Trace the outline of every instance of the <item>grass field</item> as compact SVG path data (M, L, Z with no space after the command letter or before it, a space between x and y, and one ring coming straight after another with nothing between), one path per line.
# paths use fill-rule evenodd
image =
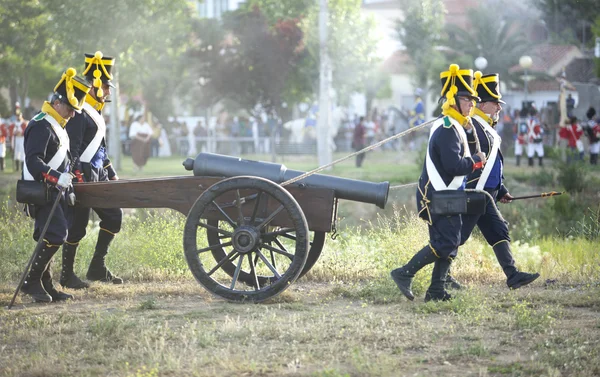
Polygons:
M262 304L236 304L214 297L194 280L182 254L183 216L169 210L128 210L121 233L114 239L107 265L127 281L122 287L95 283L86 291L69 291L77 297L73 302L41 305L20 294L15 310L5 310L32 249L31 222L20 214L11 196L17 174L0 175L0 190L4 197L0 205L0 376L330 376L600 376L600 248L597 241L581 238L538 237L513 243L513 254L521 270L541 272L542 277L529 286L510 292L491 248L476 235L461 248L452 272L468 289L454 292L455 300L445 303L423 303L432 267L420 271L413 286L418 299L408 303L388 276L390 270L405 263L427 240L427 227L403 206L414 202L414 188L392 194L385 212L366 204L341 203L339 235L336 240L327 239L322 256L312 270L280 295ZM421 170L404 156L389 152L378 152L368 155L363 169L356 169L350 160L326 173L373 181L389 180L393 184L413 182ZM128 178L190 174L180 166L183 157L151 161L141 174L134 175L130 159L125 159L119 175ZM91 258L98 228L97 220L91 222L76 264L76 272L82 277ZM290 169L307 170L317 166L314 158L291 158L284 162ZM508 166L506 175L529 175L529 168ZM525 183L516 183L514 191L534 189ZM269 155L256 158L269 161ZM55 277L61 270L55 266Z

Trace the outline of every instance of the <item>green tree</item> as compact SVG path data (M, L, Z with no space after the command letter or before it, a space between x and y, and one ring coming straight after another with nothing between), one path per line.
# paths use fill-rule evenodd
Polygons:
M446 55L454 62L463 62L466 67L474 68L473 63L478 56L486 57L488 64L484 73L488 72L499 73L502 81L507 82L520 82L518 75L510 74L510 68L518 64L519 58L530 51L532 46L518 30L510 20L504 20L498 17L499 11L491 11L487 8L480 7L468 10L469 21L471 25L468 31L452 25L446 28L447 36L445 44L448 48Z
M381 63L376 54L378 41L374 31L374 18L365 16L361 11L361 0L330 0L328 4L329 10L329 52L332 63L333 85L339 98L343 103L353 91L365 92L370 79ZM306 47L301 58L289 74L282 98L288 105L304 101L310 101L319 90L319 34L318 21L319 9L318 2L311 0L289 1L265 0L249 0L242 8L245 12L258 7L265 16L272 27L282 20L299 20L304 34L303 45Z
M207 106L212 106L214 99L218 100L224 98L235 101L239 106L255 116L262 111L279 112L282 106L282 95L290 72L301 55L303 34L295 20L290 19L278 21L273 27L269 26L266 18L256 6L249 12L243 11L229 13L224 16L222 30L215 30L214 34L206 36L201 32L215 22L205 21L198 23L199 30L195 31L195 39L204 38L190 50L190 55L195 57L195 72L197 76L205 78L205 85L199 89L204 92L198 99Z
M406 12L403 20L397 21L396 28L398 38L405 47L408 54L411 58L415 69L414 76L414 86L421 87L427 94L432 78L439 77L441 54L438 47L441 45L444 21L444 7L441 0L424 0L419 2L409 1L404 2Z
M240 5L240 12L250 12L258 8L268 21L269 25L273 26L278 22L290 19L303 19L308 13L309 9L315 6L315 0L296 0L292 1L270 0L248 0Z
M593 45L594 41L592 37L591 29L595 22L600 15L600 10L597 0L534 0L533 3L542 12L542 17L554 40L583 43L588 46Z
M34 0L3 0L0 4L0 52L0 85L9 87L10 105L12 109L16 101L31 97L38 99L45 98L59 79L59 69L56 63L59 59L60 51L56 47L56 43L50 39L49 24L49 14Z
M106 56L113 56L117 58L115 69L118 73L122 91L132 94L141 92L149 109L162 120L172 112L172 100L185 77L182 73L188 64L181 56L186 50L189 39L190 23L194 10L192 5L186 0L139 0L135 1L105 0L100 3L92 0L64 0L57 4L52 0L39 0L47 8L53 19L61 22L52 22L51 35L64 44L65 50L69 52L68 62L77 67L83 67L83 53L92 53L100 49Z
M332 85L342 103L346 101L351 93L365 91L369 79L378 68L381 62L377 55L377 47L379 40L375 33L375 21L372 17L364 15L361 11L361 0L330 0L328 4L329 12L328 44L330 57L332 64ZM304 21L305 41L308 53L302 64L303 79L313 84L313 93L317 92L319 79L319 33L318 22L319 8L316 2L310 9Z

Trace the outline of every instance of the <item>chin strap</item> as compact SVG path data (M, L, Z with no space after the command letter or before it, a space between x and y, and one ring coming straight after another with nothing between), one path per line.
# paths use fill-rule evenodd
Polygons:
M467 89L474 95L476 94L465 81L462 76L459 66L455 64L451 64L448 72L443 72L440 76L441 78L448 77L442 89L442 95L445 91L445 101L442 107L442 114L453 118L459 122L464 128L470 121L470 115L465 117L462 113L453 107L458 105L459 109L461 104L457 104L456 94L458 93L458 88L456 84L457 77Z
M447 102L442 106L442 114L446 116L450 116L456 120L464 127L469 123L471 122L470 116L465 117L458 111L455 108L448 106L444 108L446 106Z
M473 115L477 115L479 116L490 125L491 125L495 124L494 120L491 117L484 113L478 108L474 108L473 113Z
M86 102L94 108L95 110L100 111L102 110L105 104L100 102L90 94L89 93L86 95L85 102Z

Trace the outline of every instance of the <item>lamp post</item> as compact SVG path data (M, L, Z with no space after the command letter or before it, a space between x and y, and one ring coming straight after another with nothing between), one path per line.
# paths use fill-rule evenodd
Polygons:
M527 70L531 67L533 62L531 57L526 55L525 56L521 56L519 60L519 64L524 70L524 86L525 92L524 97L524 101L527 105L528 89L528 82L529 76L528 78Z
M479 70L482 71L487 67L488 63L487 59L485 57L481 56L480 56L476 58L474 62L475 67Z

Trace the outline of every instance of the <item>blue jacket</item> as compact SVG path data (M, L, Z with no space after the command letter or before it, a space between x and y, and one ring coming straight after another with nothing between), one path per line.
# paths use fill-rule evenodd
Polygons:
M485 184L484 188L490 190L498 190L497 198L502 198L508 191L503 183L504 179L502 172L503 160L503 156L499 148L496 161L487 161L486 164L493 163L495 164L486 184ZM473 117L472 122L477 133L480 145L481 152L485 154L486 158L490 158L492 136L486 132L482 124L478 120L477 118ZM475 189L483 170L484 169L478 169L469 174L467 178L467 188L471 189ZM498 184L493 187L487 183L494 180L493 175L499 175L498 179ZM473 139L469 144L470 148L472 154L476 153L475 142Z
M457 130L451 123L450 117L446 116L437 120L432 127L441 122L445 123L436 129L430 137L428 144L428 148L431 159L433 163L445 184L449 185L452 180L457 176L465 176L472 172L476 163L480 162L479 156L469 157L465 156L466 150ZM420 217L431 223L431 217L428 210L428 203L431 199L431 194L435 190L428 175L425 161L419 181L417 192L417 208ZM467 133L467 141L474 141L473 133ZM460 189L464 189L465 185L464 182Z
M80 156L94 138L97 132L98 128L95 122L85 111L81 111L81 113L77 114L69 120L66 127L70 140L70 148L73 160L77 161L74 170L86 171L82 167L82 162L78 161ZM101 143L98 151L96 151L96 156L92 159L92 163L99 159L101 164L101 168L107 169L108 178L111 178L116 175L115 171L106 152L106 142L104 138ZM92 177L86 176L86 181L90 181Z
M25 130L24 136L25 162L28 170L35 181L47 182L55 185L62 172L65 172L71 161L69 151L57 169L52 169L48 164L60 147L60 142L59 138L46 118L51 115L40 112L29 122Z

